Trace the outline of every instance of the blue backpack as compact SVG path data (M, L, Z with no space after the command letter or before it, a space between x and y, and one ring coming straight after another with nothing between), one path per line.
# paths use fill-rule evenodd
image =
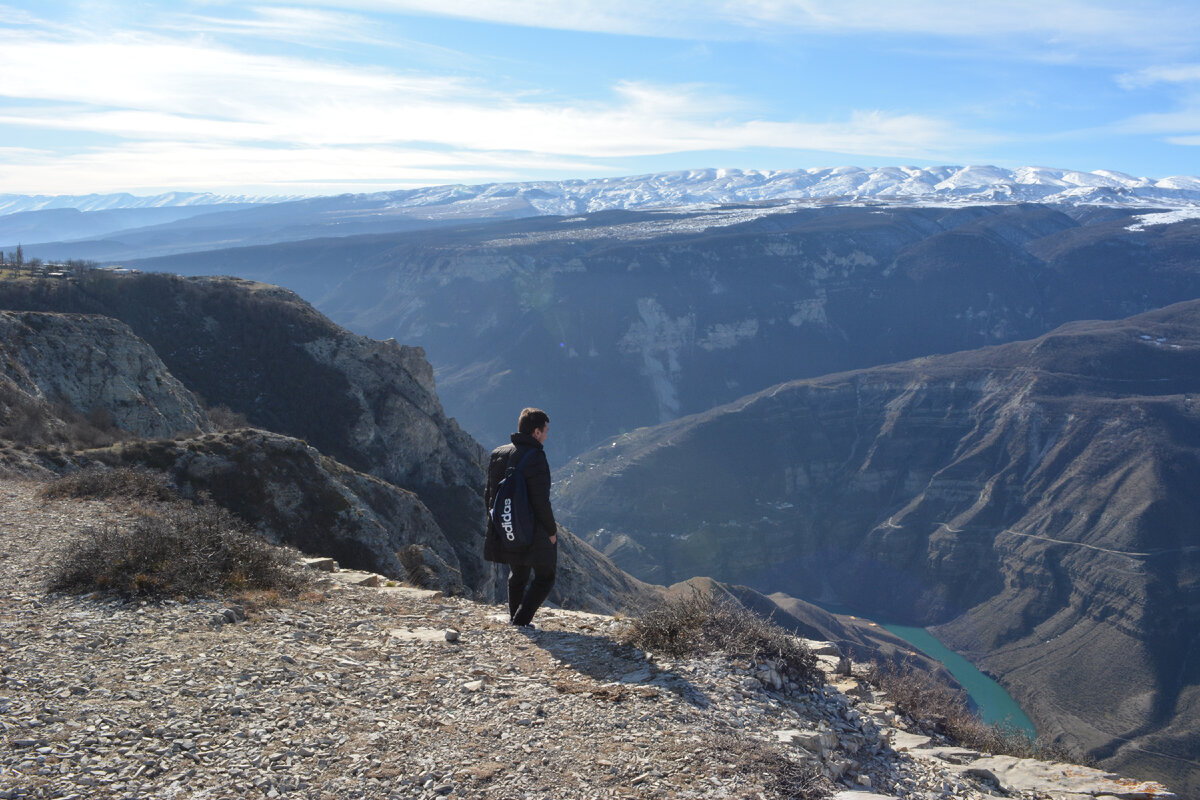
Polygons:
M497 487L490 514L500 540L501 550L522 552L532 547L535 523L533 512L528 498L524 467L537 448L529 448L515 466L512 465L512 453L504 476Z

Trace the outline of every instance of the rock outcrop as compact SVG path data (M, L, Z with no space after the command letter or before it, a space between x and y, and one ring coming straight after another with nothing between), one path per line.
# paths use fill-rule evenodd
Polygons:
M938 636L1000 680L1045 733L1122 771L1160 777L1188 792L1200 791L1196 771L1200 677L1194 656L1200 621L1200 547L1195 534L1200 503L1193 489L1200 476L1200 304L1194 301L1118 322L1072 324L1036 340L778 386L710 412L626 435L576 460L560 477L558 506L562 520L638 577L663 583L700 573L766 590L832 600L882 618L937 627Z
M308 554L332 557L347 567L379 573L396 580L409 580L408 572L399 555L406 547L419 546L426 555L426 585L457 595L465 591L462 562L429 511L416 494L374 477L352 470L300 440L260 430L246 429L176 440L123 442L107 448L80 452L71 459L78 465L140 466L164 472L186 497L206 493L218 504L236 513L272 542L289 544Z
M152 438L211 430L211 425L195 396L175 378L152 348L121 322L101 316L0 312L0 378L8 388L10 416L14 405L37 412L23 416L26 438L42 439L33 430L65 426L59 416L66 410L110 425L131 436ZM26 396L17 401L15 393Z
M496 599L505 593L504 571L483 561L483 449L443 413L435 391L433 372L420 349L356 336L338 328L289 291L235 279L183 279L161 275L114 276L90 273L78 280L0 282L0 306L41 309L37 312L6 312L6 319L35 321L40 329L60 331L52 348L38 338L41 359L10 357L11 371L34 395L0 374L0 464L25 470L61 470L86 464L141 465L164 471L185 492L205 492L273 539L402 581L420 571L427 586ZM616 568L610 560L563 529L559 578L550 600L564 605L608 612L653 595L653 589ZM73 387L79 383L106 397L135 385L154 401L134 404L143 413L177 394L199 413L199 428L162 426L101 435L75 418L67 425L61 415L81 416L95 407L85 391L57 392L66 404L52 407L36 389L35 373ZM227 407L261 428L182 436L170 441L145 441L138 438L212 429L192 392L216 407ZM24 436L17 448L12 439L32 426L42 429L84 429L88 436ZM26 331L4 339L9 347L34 338ZM116 402L103 409L136 420ZM46 450L24 448L24 444L57 446ZM64 313L83 309L93 316Z
M228 406L255 426L305 440L336 461L417 493L457 552L466 585L491 592L490 572L479 566L476 553L483 534L483 450L443 413L433 386L432 372L420 349L358 337L333 324L293 293L277 287L230 278L183 279L166 275L111 276L93 271L77 281L0 283L0 308L102 314L123 321L152 347L174 376L211 406Z

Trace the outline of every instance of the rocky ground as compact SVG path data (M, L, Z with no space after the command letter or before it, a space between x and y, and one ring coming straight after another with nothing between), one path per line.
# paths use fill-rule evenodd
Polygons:
M539 615L540 631L529 634L510 627L501 608L403 587L352 585L359 577L339 572L302 599L273 602L270 597L152 604L47 594L42 580L58 549L84 526L122 520L122 509L97 501L40 501L34 483L3 478L0 497L0 798L529 798L767 798L804 796L798 765L810 765L830 780L829 791L846 800L1011 797L1057 799L1171 797L1159 786L1123 780L1082 768L984 757L911 733L883 699L850 677L805 693L763 665L732 664L720 656L671 662L620 643L621 619L550 609ZM831 669L838 656L821 657Z

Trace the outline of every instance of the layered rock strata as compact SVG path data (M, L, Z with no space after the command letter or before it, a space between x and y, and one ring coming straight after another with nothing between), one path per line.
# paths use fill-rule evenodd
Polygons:
M1189 792L1200 786L1195 769L1200 676L1193 656L1200 623L1200 548L1194 532L1200 506L1193 488L1200 474L1200 305L1194 301L1115 323L1076 323L1029 342L784 384L704 414L629 434L573 462L560 481L559 506L563 520L640 577L663 582L701 573L760 589L832 601L893 621L933 625L944 640L1001 680L1044 732L1123 770L1164 777Z
M441 403L478 439L491 447L506 440L517 409L532 403L548 410L558 427L549 445L552 461L564 461L622 432L696 413L784 381L1034 337L1071 320L1124 317L1200 295L1200 221L1138 226L1131 210L1098 207L1076 209L1030 204L961 208L852 207L782 208L750 204L730 208L607 212L463 226L441 231L340 238L187 255L148 262L147 267L200 275L226 271L292 287L339 323L364 334L422 346L437 370Z

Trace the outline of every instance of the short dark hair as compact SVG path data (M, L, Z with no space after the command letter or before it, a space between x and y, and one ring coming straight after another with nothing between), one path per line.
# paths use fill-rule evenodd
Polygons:
M527 407L521 412L518 423L518 432L522 434L532 435L534 431L539 430L546 426L549 421L548 415L540 409Z

